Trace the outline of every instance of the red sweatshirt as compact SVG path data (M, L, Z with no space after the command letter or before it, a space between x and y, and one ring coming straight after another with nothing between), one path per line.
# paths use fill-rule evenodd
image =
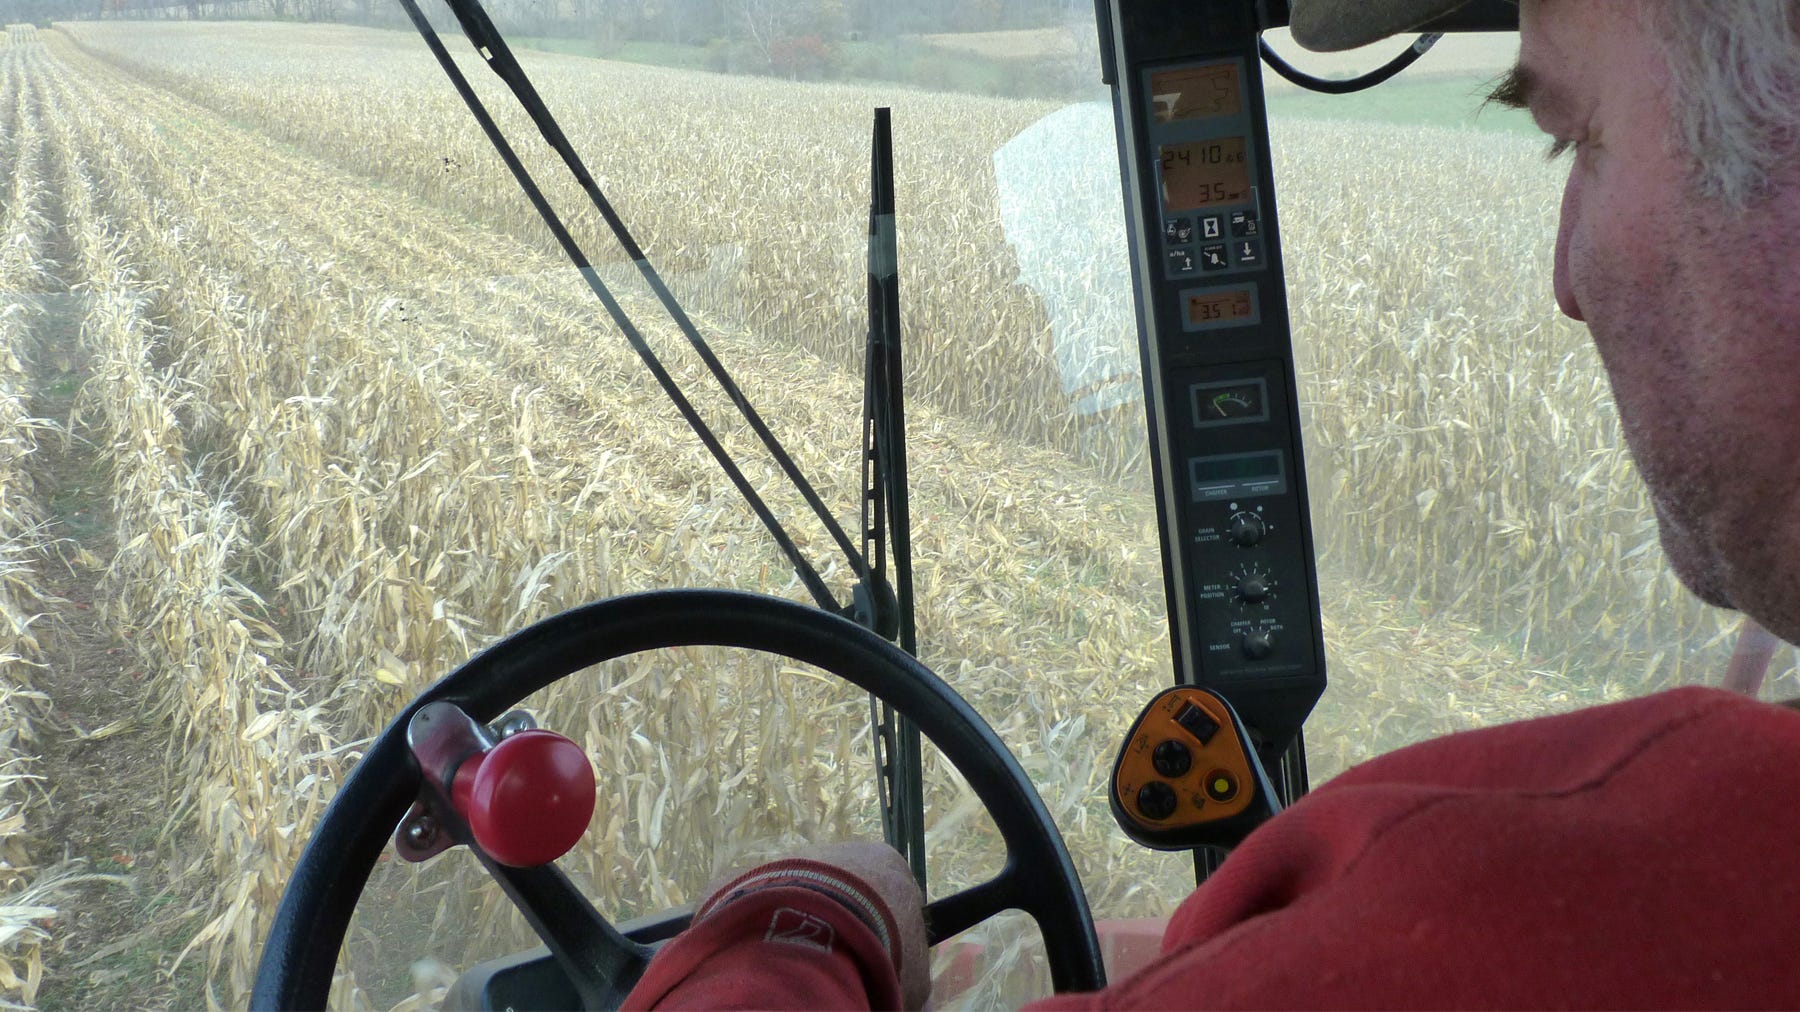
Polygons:
M1390 753L1342 774L1254 833L1180 907L1167 928L1160 960L1100 993L1056 996L1033 1005L1040 1009L1222 1007L1800 1007L1800 713L1717 690L1690 688L1559 716L1453 735ZM760 892L729 904L665 948L631 997L635 1006L868 1007L898 994L875 929L841 902L803 888ZM795 945L772 928L782 909L830 924L837 942L828 950Z

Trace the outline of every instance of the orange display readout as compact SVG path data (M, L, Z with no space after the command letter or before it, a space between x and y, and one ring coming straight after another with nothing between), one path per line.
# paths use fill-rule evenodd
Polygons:
M1237 68L1233 62L1160 72L1151 75L1151 89L1156 121L1166 123L1237 114L1242 111L1243 103Z
M1216 205L1242 203L1250 201L1251 182L1246 139L1240 135L1161 146L1159 154L1162 173L1163 205L1167 212L1182 212Z
M1245 289L1188 294L1187 309L1190 324L1199 327L1248 320L1253 316L1253 305L1250 291Z

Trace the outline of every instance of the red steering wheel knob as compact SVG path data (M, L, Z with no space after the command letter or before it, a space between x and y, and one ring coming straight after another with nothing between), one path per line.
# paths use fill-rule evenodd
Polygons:
M485 752L469 757L456 769L450 801L467 822L478 846L493 859L508 866L523 867L545 864L567 853L585 832L595 807L596 780L584 749L568 738L548 730L532 729L513 734Z

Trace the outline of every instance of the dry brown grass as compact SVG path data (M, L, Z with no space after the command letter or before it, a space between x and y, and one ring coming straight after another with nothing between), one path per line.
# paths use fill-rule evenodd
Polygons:
M259 936L303 840L292 829L315 818L335 781L335 743L319 721L323 705L309 701L290 685L268 656L281 648L281 636L261 618L261 601L232 574L239 554L246 550L242 521L230 501L215 497L188 456L179 408L191 396L177 377L155 367L166 333L147 317L149 299L129 255L131 220L103 218L97 205L95 174L111 179L109 140L85 146L76 139L90 122L57 80L53 63L36 62L63 173L59 188L90 303L81 336L93 356L95 376L81 410L105 436L116 479L119 551L109 572L108 618L120 629L132 629L141 660L158 672L163 716L171 723L170 759L184 792L170 804L192 814L177 823L194 837L170 843L191 855L190 877L215 884L200 896L209 917L188 948L204 947L213 976L236 999L245 994Z
M30 469L41 437L56 433L55 423L30 415L26 377L30 321L38 309L30 293L39 289L45 270L42 258L46 236L43 139L34 125L19 114L27 98L21 67L38 45L34 28L11 26L0 51L0 161L9 168L0 219L0 1001L34 1005L44 972L43 953L54 933L58 892L73 870L40 865L48 855L39 834L45 795L36 769L38 736L48 712L49 698L34 686L34 671L44 668L46 655L39 633L51 603L40 569L51 558L51 545Z

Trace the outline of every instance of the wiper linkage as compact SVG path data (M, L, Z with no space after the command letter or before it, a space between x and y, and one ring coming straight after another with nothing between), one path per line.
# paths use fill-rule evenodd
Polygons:
M858 594L877 601L894 596L828 510L816 491L736 384L650 262L580 159L478 0L445 0L479 55L504 82L573 175L668 313L761 441L839 546L862 585ZM854 618L860 609L841 605L675 382L550 205L414 0L400 0L407 14L550 231L650 372L776 541L820 608Z

